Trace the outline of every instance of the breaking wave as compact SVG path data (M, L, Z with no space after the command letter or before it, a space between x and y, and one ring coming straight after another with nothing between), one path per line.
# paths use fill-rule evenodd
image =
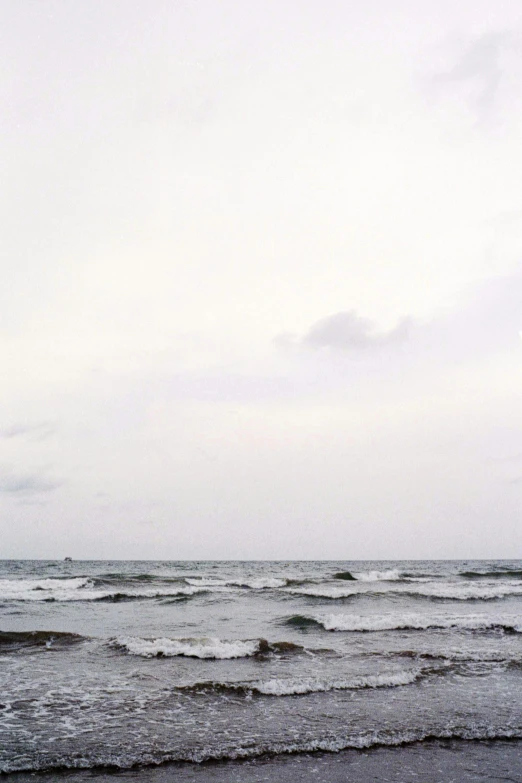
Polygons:
M163 638L149 639L137 637L123 637L112 640L111 645L121 649L130 654L147 658L183 656L204 659L229 659L256 656L264 656L272 654L284 655L304 651L303 647L291 642L277 642L271 643L263 639L224 641L217 638L183 638L179 639Z
M411 586L406 589L399 591L401 594L415 597L419 596L433 599L466 601L473 600L492 600L501 599L510 596L522 596L522 583L518 585L509 584L483 585L475 584L471 585L467 584L449 583L450 584L426 585Z
M321 624L314 618L309 616L303 615L293 615L285 620L284 624L289 626L298 628L304 630L310 629L316 627Z
M155 766L168 762L185 762L198 763L216 761L251 759L262 756L291 755L318 752L337 752L348 749L366 750L376 747L397 747L436 740L458 740L481 741L522 739L522 725L493 726L477 723L472 726L450 725L443 729L436 727L426 729L349 731L338 737L321 737L292 742L269 742L233 747L205 747L172 751L149 746L146 751L115 748L98 748L83 756L59 754L52 758L35 758L29 762L22 756L5 763L0 769L3 773L38 771L57 769L93 769L104 767L127 769L137 766Z
M229 692L243 695L248 697L253 695L268 696L284 696L301 695L338 690L352 690L399 687L411 684L420 679L429 670L424 671L420 669L413 671L388 672L380 674L333 679L312 677L286 678L275 678L263 681L239 683L203 682L182 689L197 692Z
M326 631L372 632L381 631L408 630L448 629L479 631L499 630L508 633L522 633L522 618L494 618L476 615L428 617L424 615L410 614L398 615L373 615L365 616L349 614L332 614L319 616L310 616L296 615L287 619L287 624L303 628L315 625L322 626Z
M382 571L375 570L359 572L355 572L354 575L355 579L361 581L399 581L404 578L400 571L396 569L390 569Z
M322 587L318 586L317 587L287 588L284 592L291 595L297 595L314 598L337 599L350 598L354 596L366 595L367 593L361 591L355 588L346 587L346 588L327 586Z
M43 647L47 649L66 646L84 641L86 637L73 633L46 631L32 631L12 632L0 631L0 652L11 652L26 648Z
M134 588L115 590L99 589L95 587L93 580L86 577L79 577L68 579L12 580L0 579L0 601L56 601L60 602L69 601L119 601L166 597L189 596L208 592L208 587L185 586L173 587L169 586L144 588Z
M339 587L331 585L287 588L283 591L288 594L320 599L339 600L356 597L370 597L401 596L439 600L455 600L459 601L482 600L496 600L512 596L522 596L522 584L475 584L455 583L413 584L409 583L407 586L403 584L394 584L386 589L368 589L368 585Z
M212 587L233 587L255 589L273 589L283 587L287 585L290 580L281 578L264 578L239 580L235 579L217 579L207 578L187 577L185 580L187 584L197 586L197 585Z
M178 576L171 576L152 574L145 574L130 575L122 573L109 573L91 577L94 586L99 587L103 587L118 584L122 585L143 584L149 584L154 582L158 582L164 584L186 584L186 577Z

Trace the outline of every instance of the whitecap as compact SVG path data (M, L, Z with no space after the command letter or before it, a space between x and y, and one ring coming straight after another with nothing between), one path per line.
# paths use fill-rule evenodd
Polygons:
M287 588L284 592L289 594L321 598L334 599L339 599L351 597L351 596L364 594L365 591L354 587L331 587L327 586L323 587L300 588Z
M455 600L493 600L503 598L512 595L522 595L522 584L475 584L443 583L430 586L408 586L408 588L401 591L407 594L435 598Z
M410 671L386 672L386 673L341 679L333 679L309 677L274 679L247 684L252 690L263 695L281 696L296 695L318 692L326 692L334 690L349 690L397 687L412 684L422 676L422 670Z
M374 570L363 572L354 572L353 575L357 580L364 581L397 581L403 578L400 571L396 569L390 569L382 571Z
M148 658L155 657L168 657L181 656L208 659L231 659L251 656L259 652L259 640L235 641L224 641L217 638L184 638L178 639L162 638L148 639L137 637L122 637L114 640L113 645L120 647L130 654Z
M384 615L370 615L364 616L352 614L332 614L313 617L311 619L323 626L327 631L360 631L364 632L400 630L452 629L471 630L486 630L500 628L522 633L522 618L491 617L482 615L473 615L453 616L449 615L433 616L406 613L399 615L388 614Z

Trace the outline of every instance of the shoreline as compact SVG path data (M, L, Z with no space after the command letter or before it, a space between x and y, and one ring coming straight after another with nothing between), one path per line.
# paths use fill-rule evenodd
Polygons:
M368 749L348 749L337 752L318 752L259 756L253 759L233 760L212 760L199 763L185 762L169 762L159 765L122 769L117 768L63 769L6 773L0 773L0 777L8 783L50 783L55 780L71 783L114 783L118 780L133 783L280 783L347 783L352 780L362 783L408 783L421 780L431 783L446 783L455 775L460 783L492 783L508 780L522 783L522 738L489 740L433 739L396 746L378 746Z

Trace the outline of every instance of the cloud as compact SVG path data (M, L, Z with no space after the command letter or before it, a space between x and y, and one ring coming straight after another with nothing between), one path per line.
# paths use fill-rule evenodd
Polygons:
M5 494L15 496L25 496L51 492L60 487L64 482L51 479L36 473L18 473L10 469L11 468L0 468L0 494Z
M6 427L0 428L0 438L10 439L28 435L34 440L44 440L51 436L55 431L55 426L49 422L42 422L34 424L16 423Z
M451 67L431 74L427 81L429 86L438 93L441 89L462 92L465 101L478 118L479 123L489 119L494 111L504 72L501 66L503 51L510 42L508 33L504 31L485 34L473 41L455 60Z
M417 363L422 356L447 363L473 361L477 358L512 351L519 352L522 327L522 266L509 276L484 279L464 290L459 296L455 296L452 304L436 312L431 319L419 320L409 317L401 319L394 328L387 331L379 331L374 321L358 315L354 310L338 312L314 322L303 334L283 333L274 338L275 345L283 349L300 348L316 350L327 349L333 353L369 353L376 349L407 341L408 347L407 354Z
M378 331L374 322L369 319L359 316L355 310L342 311L326 317L315 322L303 336L287 335L281 335L275 339L279 345L289 344L298 345L311 349L327 349L344 352L355 351L366 351L382 347L405 340L409 335L411 319L403 319L393 329L383 332Z

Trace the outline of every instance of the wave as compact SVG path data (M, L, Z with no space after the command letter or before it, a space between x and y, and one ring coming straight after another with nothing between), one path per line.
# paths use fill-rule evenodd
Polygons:
M343 571L333 574L334 579L349 581L396 581L402 578L414 578L406 575L402 575L400 571L396 569L388 569L390 570L381 571L375 570L363 572L355 572L355 574L349 571Z
M424 652L417 650L404 650L384 652L375 652L367 653L367 655L380 656L387 658L403 657L419 661L429 660L430 661L447 661L453 663L487 663L519 666L522 662L522 655L506 657L502 652L476 651L454 649L449 651L436 653L430 652Z
M84 577L79 577L71 579L12 580L0 579L0 602L11 601L55 601L59 602L74 601L114 601L112 602L168 597L186 597L209 592L208 588L192 586L166 587L153 587L146 589L133 588L116 590L98 589L90 578Z
M470 726L450 725L443 729L436 727L423 729L353 731L337 737L327 737L311 738L293 742L269 742L231 747L205 747L171 751L152 746L145 750L123 751L119 748L98 748L88 756L70 756L57 754L55 758L44 757L29 759L23 756L7 761L0 768L1 773L50 771L60 769L87 769L92 770L110 767L122 769L153 767L169 762L196 763L253 759L264 756L288 756L319 752L337 753L347 749L364 750L382 747L406 747L414 744L445 740L485 741L522 739L522 725L492 726L486 723L475 723Z
M309 616L303 615L294 615L284 620L284 624L292 627L296 627L300 629L304 630L316 627L320 624L315 618Z
M352 588L347 587L345 588L325 586L324 588L319 586L308 588L304 587L300 588L289 588L285 590L285 593L292 595L297 595L314 598L333 599L331 600L349 598L356 596L367 595L368 593Z
M148 658L157 657L173 657L177 656L207 659L230 659L256 656L261 657L273 654L284 655L303 652L304 648L294 643L285 641L270 643L264 639L225 641L215 638L183 638L179 639L161 638L150 639L138 637L121 637L111 641L111 645L121 649L130 654Z
M353 579L357 581L368 582L382 581L387 582L395 582L399 581L412 582L418 582L430 581L439 577L435 574L431 574L402 572L398 569L388 569L383 571L375 570L351 573L349 572L342 572L334 575L334 578L349 579ZM349 574L349 576L344 576L344 574Z
M457 600L461 601L476 600L492 600L501 599L510 596L522 596L522 584L518 585L507 584L501 585L472 585L453 583L455 584L441 584L430 586L421 586L409 587L399 592L402 594L417 597L417 596L435 599L446 600Z
M512 569L507 569L505 570L491 570L482 572L474 571L466 571L459 573L459 576L469 579L496 578L511 578L522 579L522 570Z
M399 581L404 578L404 577L398 569L390 569L382 571L374 570L363 572L355 572L354 576L356 580L361 581Z
M219 579L192 577L187 577L185 580L187 584L196 586L198 585L214 587L220 586L223 587L235 587L249 589L273 589L283 587L287 585L289 580L285 578L273 578L241 579Z
M332 585L286 588L284 592L293 595L332 600L339 600L356 597L368 597L404 596L437 600L456 600L460 601L481 600L496 600L512 596L522 596L522 584L489 584L439 583L433 584L393 584L383 589L370 588L366 585L338 587Z
M123 573L108 573L90 577L90 579L95 587L103 587L115 584L127 585L138 584L149 584L155 582L163 584L185 584L185 577L177 576L165 576L154 574L143 574L131 575Z
M99 602L115 603L133 601L140 601L154 599L162 599L166 602L176 603L180 601L187 600L197 595L202 595L211 592L205 589L190 591L181 589L177 591L159 591L155 590L136 592L116 592L82 599L85 600L91 600Z
M88 585L92 586L92 581L87 577L78 577L70 578L62 577L60 578L26 579L0 579L0 596L8 593L12 591L15 592L20 590L45 591L61 589L80 589Z
M399 687L412 684L421 678L428 670L424 671L420 669L413 671L402 671L363 676L358 676L346 679L334 679L311 677L287 678L274 678L269 680L240 683L228 683L209 681L183 687L182 690L196 692L219 692L239 694L248 697L255 695L280 697L285 696L301 695L338 690L352 690Z
M84 641L87 637L72 633L47 631L32 631L12 632L0 631L0 652L12 652L18 650L27 648L40 647L50 648L66 646Z
M301 628L305 628L316 625L330 631L373 632L381 631L447 629L478 631L502 631L508 633L522 633L522 618L494 618L478 615L427 617L423 615L408 614L400 615L370 615L366 616L342 614L332 615L312 616L294 615L286 620L287 624Z

